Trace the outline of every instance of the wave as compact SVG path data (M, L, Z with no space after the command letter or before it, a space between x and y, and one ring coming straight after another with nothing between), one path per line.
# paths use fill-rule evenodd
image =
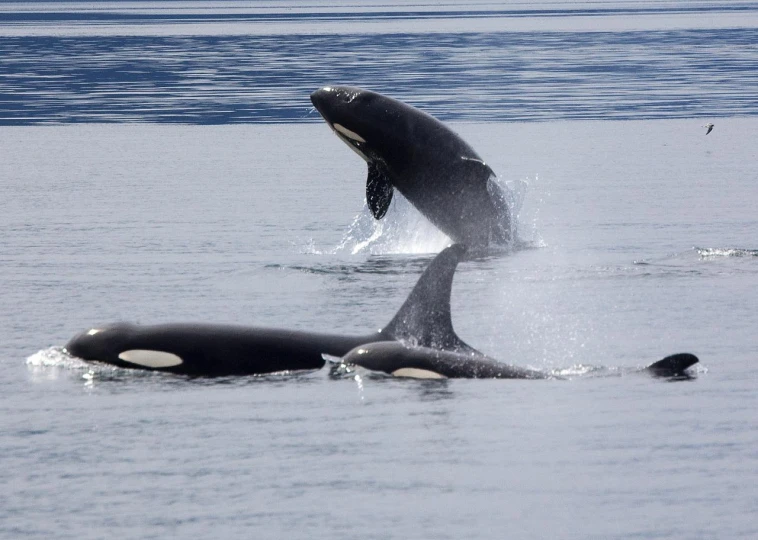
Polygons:
M0 11L0 55L4 66L0 82L0 126L94 122L138 122L207 125L320 121L316 116L302 118L310 106L308 94L328 81L348 81L404 100L445 121L460 120L494 122L755 116L758 112L754 96L755 50L758 28L724 28L618 31L594 32L492 31L486 26L463 33L440 31L412 20L413 32L397 33L398 20L370 23L391 35L355 31L356 22L345 17L334 24L338 34L318 35L323 24L304 18L300 24L278 24L258 35L274 23L261 21L244 34L231 36L229 24L220 22L221 13L208 13L207 22L220 29L220 35L187 35L187 22L131 12L137 21L115 17L110 31L92 17L114 18L111 3L102 3L100 10L69 11L73 18L85 17L88 22L63 20L65 13L38 12L36 23L28 10ZM22 24L37 24L41 35L6 35ZM698 52L697 62L688 54L671 54L672 48ZM152 27L157 35L128 35ZM65 35L66 31L86 32L82 35ZM182 21L190 15L183 9L179 17Z
M39 351L29 356L26 360L27 365L33 367L61 367L71 369L84 369L89 370L92 365L79 358L71 355L62 347L53 346Z

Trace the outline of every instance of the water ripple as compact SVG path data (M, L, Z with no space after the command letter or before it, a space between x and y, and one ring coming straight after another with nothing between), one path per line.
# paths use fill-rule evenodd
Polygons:
M507 32L400 34L160 36L21 36L0 38L0 56L4 61L0 79L0 125L87 122L141 122L211 124L320 121L317 115L310 114L309 92L320 86L334 82L363 86L396 96L445 120L520 121L567 119L634 119L758 115L754 92L758 84L757 28L602 32Z

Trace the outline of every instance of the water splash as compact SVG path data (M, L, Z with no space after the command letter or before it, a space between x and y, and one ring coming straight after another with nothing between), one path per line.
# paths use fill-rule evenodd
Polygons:
M81 376L85 388L89 389L93 387L96 375L114 372L116 366L97 365L89 363L68 353L65 348L54 346L39 351L31 355L26 359L26 363L32 376L35 381L57 380L64 372L74 373L78 372L84 372Z
M35 368L40 367L60 367L70 369L76 369L89 370L92 365L79 358L71 355L62 347L57 347L53 346L39 351L29 356L26 360L27 365Z
M701 259L710 260L720 258L745 257L758 257L758 250L752 249L730 248L705 248L695 247L694 249L697 251Z
M600 366L585 364L577 364L566 367L551 369L549 373L556 377L571 379L581 377L596 377L619 376L623 374L623 368Z
M381 220L375 220L365 204L360 213L356 216L339 244L332 250L333 254L359 254L366 253L371 255L437 253L453 242L440 231L409 203L401 194L396 192L386 216Z
M523 202L532 185L539 186L539 175L535 174L533 179L529 177L512 182L507 183L511 197L510 203L517 233L515 248L519 249L548 247L540 232L540 210L544 206L545 200L551 193L538 188L532 192L536 198L529 213L523 210Z
M364 387L363 380L360 374L356 373L354 377L354 379L356 383L359 396L361 402L365 402Z
M615 366L608 366L584 364L576 364L568 367L551 369L548 373L554 377L571 380L582 378L600 378L619 377L649 373L646 366L631 367ZM687 380L708 372L707 368L698 363L688 368L679 374L662 377L663 379L672 381Z
M382 220L374 220L365 203L361 211L356 216L338 245L327 252L330 254L365 254L376 255L399 254L420 254L437 253L452 243L451 239L432 224L404 197L396 191L389 210ZM499 178L492 178L505 192L510 213L513 217L512 222L514 238L518 238L519 215L530 183L526 180L506 182ZM520 246L524 241L516 240L514 247ZM535 236L536 222L532 226L532 236ZM316 248L311 244L307 248L315 253Z

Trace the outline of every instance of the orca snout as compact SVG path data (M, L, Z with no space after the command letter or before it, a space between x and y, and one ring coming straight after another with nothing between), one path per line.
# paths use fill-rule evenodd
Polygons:
M331 91L331 87L325 87L317 90L311 93L310 98L313 105L320 111L326 102L330 99Z
M310 97L311 101L316 108L327 121L331 121L334 114L343 107L350 104L362 91L357 88L342 86L325 86L313 92Z
M79 333L69 340L65 346L66 351L70 354L79 358L86 359L94 358L98 344L100 340L94 336L102 331L103 329L93 328Z
M72 355L87 360L106 360L110 355L112 349L120 347L121 343L132 329L132 325L125 323L118 323L116 324L93 328L84 331L77 334L65 345L65 349Z

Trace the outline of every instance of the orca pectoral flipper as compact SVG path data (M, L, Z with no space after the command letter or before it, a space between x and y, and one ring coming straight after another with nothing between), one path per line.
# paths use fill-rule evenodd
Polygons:
M648 366L646 370L656 377L671 377L683 375L686 369L699 362L697 356L687 353L681 353L669 356Z
M389 208L393 194L393 186L390 180L386 167L380 162L372 161L368 163L368 174L366 188L366 197L368 206L374 218L378 220L383 218Z

